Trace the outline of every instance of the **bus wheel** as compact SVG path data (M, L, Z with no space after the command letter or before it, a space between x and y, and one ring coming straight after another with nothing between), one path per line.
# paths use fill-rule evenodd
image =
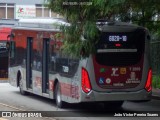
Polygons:
M21 75L19 78L19 89L21 94L23 95L27 95L27 92L23 90L23 85Z
M63 108L64 106L64 102L62 101L61 94L60 85L61 84L57 83L55 89L55 98L56 104L58 108Z

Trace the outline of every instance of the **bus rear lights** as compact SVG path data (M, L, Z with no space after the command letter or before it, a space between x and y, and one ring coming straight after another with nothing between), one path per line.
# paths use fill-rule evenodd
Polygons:
M85 93L89 93L90 92L92 88L91 87L89 76L87 70L84 68L82 68L82 80L81 78L82 85L82 89Z
M152 71L153 70L149 69L147 80L145 86L145 90L146 88L147 92L150 92L152 89L152 84L151 86L152 80Z

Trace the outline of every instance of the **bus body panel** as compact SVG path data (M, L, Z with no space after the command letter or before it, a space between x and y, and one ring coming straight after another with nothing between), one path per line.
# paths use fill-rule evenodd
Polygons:
M88 95L87 95L83 93L82 94L81 102L97 102L112 101L127 101L125 100L134 101L149 100L150 100L151 92L149 93L145 90L143 89L138 91L132 92L113 92L115 91L111 92L103 92L93 91Z
M119 67L113 66L104 66L98 65L95 61L93 57L93 66L95 66L94 69L96 74L95 75L97 85L103 89L117 89L121 91L125 90L124 89L128 91L128 90L132 90L131 91L137 87L138 87L141 82L142 78L143 61L143 56L141 60L138 64L130 66L123 66ZM105 69L107 71L103 72L101 71L101 69Z
M17 80L17 75L20 67L18 66L11 66L13 67L9 68L9 83L13 86L17 87L18 82L17 84L18 81ZM22 69L21 74L23 74L22 70L23 71Z
M35 42L37 41L36 38L40 32L41 34L41 36L49 37L51 37L46 35L45 31L37 31L39 32L32 30L16 30L12 29L14 30L12 31L15 35L15 37L14 39L16 43L16 47L18 51L19 47L21 49L21 53L17 53L17 54L16 58L19 54L21 57L20 59L15 58L17 62L18 60L22 70L20 72L19 66L17 67L12 67L17 65L16 64L16 63L12 63L10 67L11 67L10 72L10 83L15 86L19 85L18 84L17 75L18 77L18 70L22 76L23 73L22 82L23 80L23 89L28 92L31 92L35 94L43 96L42 87L42 73L40 66L38 66L38 61L34 60L32 66L32 68L35 70L32 70L32 79L33 85L32 83L33 89L26 88L26 60L24 55L26 54L26 45L27 47L26 41L26 37L28 36L33 37L33 48L36 49L37 49ZM64 76L56 73L54 74L49 74L49 98L53 99L54 97L54 88L55 86L53 85L56 78L60 82L62 90L62 99L65 101L72 101L77 102L77 98L79 98L79 96L77 97L74 92L79 93L79 88L81 87L77 85L79 85L79 80L77 84L76 79L78 80L78 75L76 75L71 78L66 79L66 77L62 77ZM51 32L47 34L54 34L58 32L56 32ZM39 42L41 41L42 44L42 38ZM15 61L11 59L11 61ZM69 85L71 85L70 86L66 86ZM77 89L76 90L76 91L73 90ZM72 85L69 84L74 84ZM35 55L34 57L36 57ZM23 74L24 72L25 74ZM41 47L42 49L42 46ZM71 100L68 100L69 99Z

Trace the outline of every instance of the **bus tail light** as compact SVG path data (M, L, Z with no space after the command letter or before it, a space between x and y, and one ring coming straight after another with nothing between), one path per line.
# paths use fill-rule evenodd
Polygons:
M147 80L145 86L145 90L146 88L147 92L150 92L152 88L152 83L151 85L152 81L152 71L153 70L149 69Z
M86 69L82 68L82 80L81 78L82 82L81 80L82 84L82 89L85 93L89 93L90 92L92 88L91 87L90 81L88 73Z

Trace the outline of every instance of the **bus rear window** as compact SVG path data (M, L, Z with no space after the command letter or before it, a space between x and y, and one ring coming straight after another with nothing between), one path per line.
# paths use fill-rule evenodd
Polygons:
M131 32L102 32L100 38L100 40L96 46L97 53L96 54L96 60L99 64L111 66L123 66L136 64L141 58L142 54L144 50L145 38L145 31L141 29L136 29L135 31Z

